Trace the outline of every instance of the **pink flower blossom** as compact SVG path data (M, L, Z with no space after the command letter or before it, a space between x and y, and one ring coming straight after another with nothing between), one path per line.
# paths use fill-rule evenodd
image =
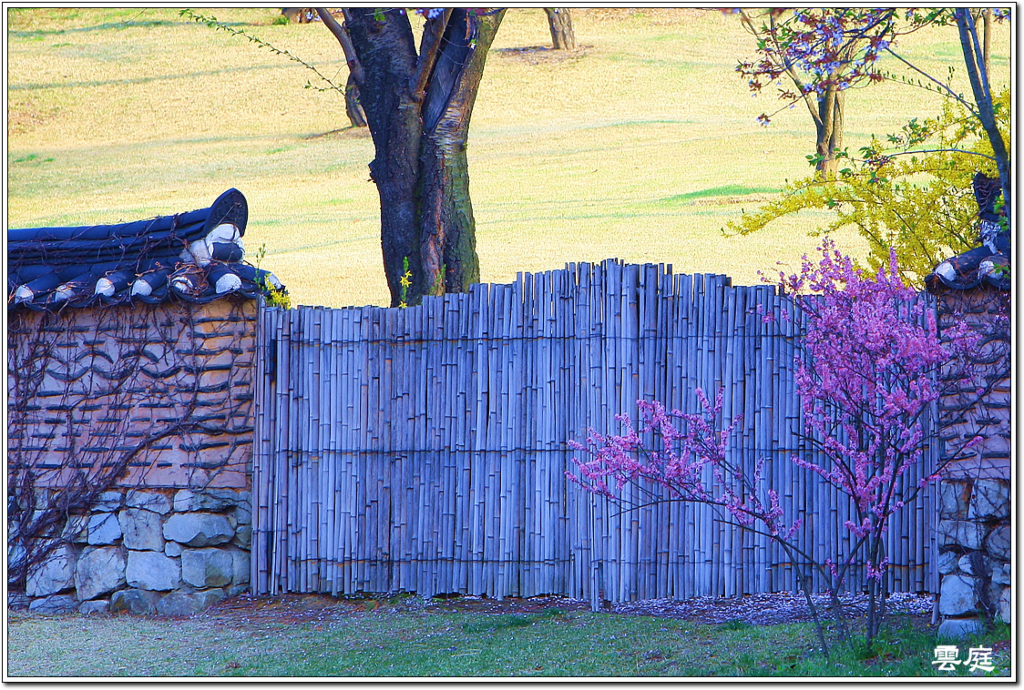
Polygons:
M826 238L819 249L821 259L804 258L800 274L779 275L779 286L794 297L792 308L779 311L780 320L806 325L794 374L805 435L816 454L792 454L792 463L816 475L850 498L854 517L843 524L853 538L851 554L823 563L839 587L840 574L853 565L864 566L869 580L882 579L888 560L872 563L862 547L885 535L892 515L906 506L920 490L940 477L934 471L914 484L902 483L907 472L924 458L927 416L942 394L944 381L974 380L970 354L978 347L980 335L960 321L939 334L934 316L913 289L901 282L895 255L872 277L866 276ZM569 442L583 456L574 459L579 474L567 473L568 478L589 491L618 501L626 484L640 482L660 488L670 497L713 505L741 527L757 529L792 549L805 522L787 518L780 493L767 485L763 457L752 470L730 453L730 438L742 418L722 419L724 390L718 389L713 400L700 388L695 390L697 412L667 410L661 402L638 400L636 428L628 414L616 414L622 433L606 436L589 429L586 443ZM764 319L767 311L760 304L753 311ZM983 441L978 435L967 444L968 449Z

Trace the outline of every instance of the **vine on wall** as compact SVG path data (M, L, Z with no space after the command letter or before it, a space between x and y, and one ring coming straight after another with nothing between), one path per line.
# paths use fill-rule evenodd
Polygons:
M28 573L52 558L61 546L72 544L82 527L79 519L101 504L104 493L118 486L181 486L201 488L215 482L223 472L243 471L251 449L254 304L243 300L221 300L210 305L178 304L65 310L60 313L9 311L8 370L8 583L13 588L23 587Z

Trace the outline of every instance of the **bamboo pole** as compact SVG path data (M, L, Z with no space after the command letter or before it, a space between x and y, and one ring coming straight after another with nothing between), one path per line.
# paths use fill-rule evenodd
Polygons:
M792 324L778 320L785 299L767 288L733 288L722 276L673 276L659 266L636 267L609 260L600 265L571 264L563 271L521 275L513 286L478 287L470 294L431 299L412 309L265 310L260 317L253 465L254 540L251 577L255 591L329 591L333 594L370 590L465 591L499 596L562 593L612 599L742 593L795 588L795 571L772 542L720 522L706 506L658 504L622 514L565 483L563 471L572 469L564 442L584 435L587 426L615 433L614 413L634 410L637 397L652 398L694 412L693 388L700 385L711 397L720 384L726 391L723 421L744 414L731 454L749 473L761 455L770 456L767 482L780 493L789 519L801 515L809 522L799 544L820 557L850 543L848 534L833 527L851 515L847 497L809 473L792 469L792 451L820 463L823 455L792 435L803 423L793 377L794 344L786 339L805 327L805 317ZM919 588L931 579L930 571L910 564L935 559L927 504L895 516L887 543L893 568L888 580L894 590ZM758 304L777 318L765 325L756 313Z

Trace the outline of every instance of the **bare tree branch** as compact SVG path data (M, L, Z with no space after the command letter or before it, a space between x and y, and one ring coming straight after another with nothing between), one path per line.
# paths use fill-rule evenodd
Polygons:
M964 99L947 85L922 70L895 52L889 46L884 50L912 69L937 85L948 95L965 107L968 111L977 116L977 110L972 104Z
M343 50L350 72L357 83L362 84L365 76L346 27L338 23L327 8L315 8L322 21L339 42Z
M423 101L428 84L440 51L441 40L448 25L449 20L452 14L452 8L444 8L441 17L427 18L422 37L419 55L414 73L410 79L410 88L412 100L418 103Z

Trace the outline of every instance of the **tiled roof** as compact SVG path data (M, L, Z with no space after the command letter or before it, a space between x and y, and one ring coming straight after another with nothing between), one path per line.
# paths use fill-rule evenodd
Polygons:
M274 275L244 263L243 237L248 215L246 199L237 189L230 189L219 196L211 207L175 215L114 225L79 227L8 229L8 309L25 307L37 310L58 310L63 308L141 302L153 304L175 299L204 304L233 293L255 299L262 291L266 280L277 289L284 289Z
M995 212L995 200L1002 194L999 181L979 173L974 178L974 191L979 207L979 239L982 245L940 263L931 274L924 278L929 291L935 293L948 289L965 290L984 284L1008 291L1011 285L1010 274L1011 240L1008 226L1003 220L1006 214Z

